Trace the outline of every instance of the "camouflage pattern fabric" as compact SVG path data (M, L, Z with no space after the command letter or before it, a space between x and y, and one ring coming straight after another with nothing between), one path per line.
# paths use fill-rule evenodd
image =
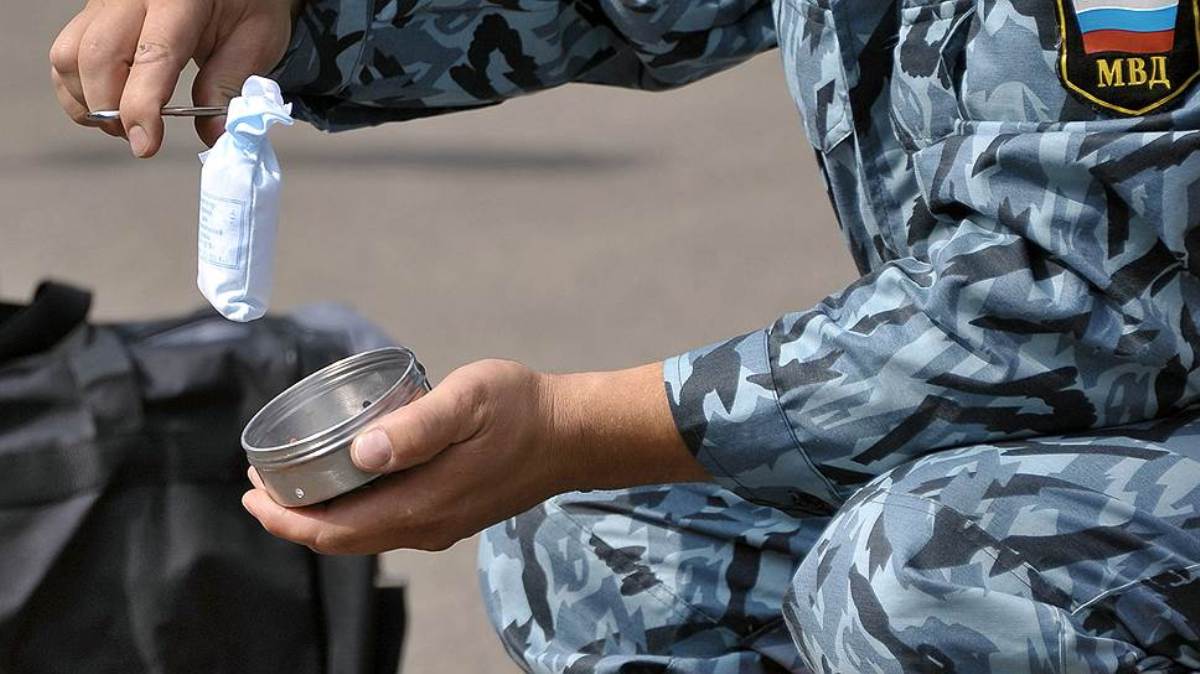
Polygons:
M778 34L785 65L825 171L842 226L864 278L811 309L782 316L771 327L665 361L667 384L678 424L695 453L723 485L749 498L790 509L796 492L836 505L877 474L937 449L1123 424L1167 414L1197 400L1200 334L1194 318L1200 310L1200 182L1200 104L1191 90L1176 110L1141 118L1105 119L1070 96L1056 78L1056 3L974 0L905 2L777 0Z
M323 129L337 130L487 106L518 95L531 93L574 81L656 90L682 85L731 66L775 45L771 6L758 0L706 0L702 2L571 0L309 0L295 28L289 52L273 74L294 105L294 115Z
M479 550L481 584L491 620L510 654L529 671L585 673L692 672L710 674L747 674L798 671L802 665L781 613L784 596L802 558L828 523L828 518L794 518L768 506L754 505L715 484L690 484L567 494L485 532Z
M1055 437L942 451L892 470L855 493L818 537L828 518L793 518L778 509L752 504L715 485L675 485L561 496L485 533L480 549L481 581L490 616L509 653L530 672L618 673L687 672L746 674L765 672L859 673L864 672L1052 673L1200 672L1200 412L1084 436Z
M1171 107L1132 119L1105 115L1068 94L1058 76L1058 3L1047 0L644 0L632 1L452 0L312 0L300 20L288 55L276 73L303 119L333 130L483 106L571 81L656 89L685 84L779 44L787 81L826 179L845 239L863 277L813 308L785 315L766 328L665 360L665 384L679 431L719 485L744 501L793 524L839 512L833 530L797 575L789 618L803 656L820 671L934 671L952 661L959 671L1026 671L1010 661L967 652L1011 650L1011 615L1053 617L1060 632L1026 630L1025 665L1031 671L1180 671L1194 668L1190 588L1194 554L1184 549L1199 527L1185 497L1196 485L1186 461L1159 476L1164 459L1107 465L1108 427L1166 417L1200 401L1200 285L1200 99L1183 81ZM534 669L606 670L605 654L656 654L677 671L705 667L636 627L650 612L623 595L580 589L618 571L577 543L565 585L520 584L538 554L567 556L528 517L557 518L553 504L488 535L484 564L497 621L512 652ZM603 540L613 549L644 547L650 571L672 568L671 545L688 545L682 522L710 510L673 509L668 488L658 507L593 504L613 519ZM1076 533L1078 558L986 574L984 537L1043 536L1051 525ZM1049 505L994 498L943 503L927 485L936 470L953 485L1005 485L1008 475L1058 477L1066 494L1030 491ZM919 550L953 543L936 525L943 511L978 542L953 565L926 569L916 590L900 582ZM1143 558L1086 557L1123 537L1147 547L1170 530L1177 563L1164 563L1150 576L1138 572ZM729 667L767 668L757 651L725 634ZM654 634L715 633L659 617L645 623ZM693 592L721 607L722 581L699 578ZM1161 625L1162 635L1124 624L1140 612ZM848 501L867 484L890 484L885 494ZM726 564L732 549L710 542L712 564ZM999 593L1014 598L1010 613L980 598ZM1084 433L1067 443L1032 439L1067 432ZM752 586L765 598L783 587L763 581ZM879 605L868 602L857 577L869 580ZM1048 441L1072 451L1038 454ZM1020 594L1018 575L1039 592ZM679 487L680 504L700 492ZM1106 582L1135 583L1120 593ZM871 547L875 530L888 546ZM733 512L727 527L746 522Z
M1186 419L1164 421L1090 437L1062 437L951 450L927 456L876 479L850 499L804 561L785 604L785 615L813 672L993 672L1006 674L1082 672L1200 672L1200 447L1200 423L1194 413Z

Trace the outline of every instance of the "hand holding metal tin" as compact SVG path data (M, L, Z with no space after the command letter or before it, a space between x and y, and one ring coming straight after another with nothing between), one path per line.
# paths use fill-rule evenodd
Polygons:
M256 487L243 497L243 504L271 533L325 553L362 554L400 548L442 550L494 523L525 511L556 494L579 489L601 489L640 484L705 480L708 476L691 455L676 430L662 386L660 363L609 373L546 375L512 361L484 360L459 368L426 395L380 418L355 438L350 454L357 469L383 475L367 489L359 489L311 508L285 508L272 499L265 474L250 476Z
M276 397L254 416L243 431L242 444L267 493L280 505L294 507L315 504L354 489L378 477L379 473L364 471L355 466L350 456L350 444L355 435L384 415L422 396L429 389L423 369L412 353L402 347L389 347L355 355L324 368L300 381Z

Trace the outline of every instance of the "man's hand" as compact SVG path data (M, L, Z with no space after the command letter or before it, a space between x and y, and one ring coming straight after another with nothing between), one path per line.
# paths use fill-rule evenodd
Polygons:
M282 58L290 39L292 21L304 0L89 0L83 10L62 30L50 50L51 74L59 102L70 117L81 125L98 127L111 135L126 137L135 156L148 158L157 152L164 136L160 108L171 99L182 69L193 58L200 67L191 92L195 105L223 105L240 92L241 85L249 75L268 73ZM223 118L197 118L197 134L210 146L222 132ZM86 120L89 110L120 109L121 120L99 123Z
M364 554L399 548L442 550L490 525L527 510L554 494L584 488L611 488L661 482L701 481L708 477L679 438L670 413L658 364L608 374L544 375L509 361L480 361L453 372L428 395L391 414L356 438L351 453L361 469L389 474L368 486L323 504L300 509L287 509L272 502L252 468L249 477L256 487L243 497L243 504L272 533L323 553Z

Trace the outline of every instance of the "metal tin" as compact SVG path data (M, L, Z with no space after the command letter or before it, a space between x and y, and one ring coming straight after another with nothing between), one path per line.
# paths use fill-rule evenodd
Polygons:
M357 488L380 476L359 470L352 462L349 449L353 438L378 418L424 395L430 389L424 370L412 352L402 347L388 347L358 354L332 364L310 375L278 395L253 417L243 430L242 445L271 497L282 506L295 507L316 504Z

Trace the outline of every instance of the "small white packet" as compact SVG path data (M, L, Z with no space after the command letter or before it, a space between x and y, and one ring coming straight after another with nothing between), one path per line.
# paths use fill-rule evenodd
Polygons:
M281 177L278 161L267 135L268 128L277 123L292 125L291 104L284 104L278 84L267 78L252 76L244 83L241 96L230 100L224 133L210 150L199 155L202 162L198 243L198 288L215 309L228 319L243 322L258 319L266 313L271 292Z

